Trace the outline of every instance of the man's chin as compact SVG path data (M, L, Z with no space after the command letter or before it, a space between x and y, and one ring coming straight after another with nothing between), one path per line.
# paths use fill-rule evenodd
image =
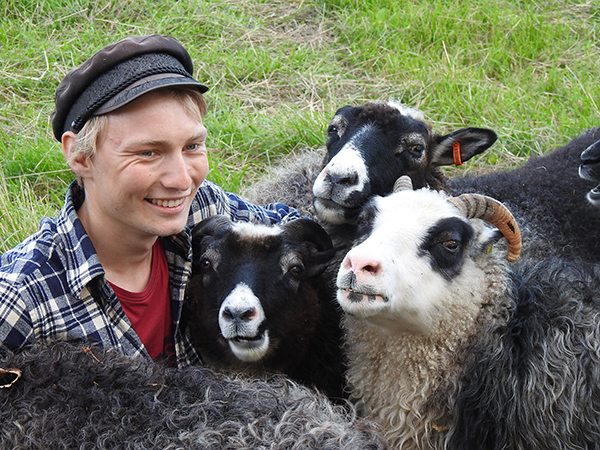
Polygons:
M155 236L161 237L165 237L175 235L181 233L185 229L186 221L168 221L171 223L162 223L164 224L155 223L155 225L147 228L147 232Z
M176 235L184 231L185 227L186 226L183 226L179 227L174 227L164 231L157 235L160 237L166 237Z

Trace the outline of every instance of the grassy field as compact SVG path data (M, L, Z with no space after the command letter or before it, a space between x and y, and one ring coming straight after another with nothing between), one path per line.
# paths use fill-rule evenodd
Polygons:
M206 95L210 111L207 120L212 170L208 178L235 192L263 173L265 169L289 152L323 146L326 124L339 106L393 98L423 110L439 131L448 132L465 125L493 128L500 138L493 148L467 166L466 170L512 168L531 155L541 155L600 122L600 3L596 0L399 1L379 0L239 0L148 0L144 2L117 0L4 0L0 6L0 197L0 253L37 229L41 217L56 213L72 175L63 161L60 145L52 138L49 121L56 86L67 72L103 46L129 35L159 33L175 35L187 47L195 63L195 76L212 88Z

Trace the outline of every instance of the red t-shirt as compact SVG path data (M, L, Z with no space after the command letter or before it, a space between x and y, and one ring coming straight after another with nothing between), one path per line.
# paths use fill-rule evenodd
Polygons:
M172 321L169 289L168 284L169 278L167 262L161 240L157 239L153 249L151 274L148 286L141 292L131 292L121 288L109 282L118 298L131 324L143 343L152 359L166 359L174 355L173 325Z

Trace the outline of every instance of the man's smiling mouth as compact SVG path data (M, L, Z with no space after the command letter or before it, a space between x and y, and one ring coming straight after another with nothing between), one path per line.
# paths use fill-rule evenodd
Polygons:
M181 199L170 200L152 199L148 199L149 202L158 206L171 208L176 207L182 204L185 200L185 198L181 198Z

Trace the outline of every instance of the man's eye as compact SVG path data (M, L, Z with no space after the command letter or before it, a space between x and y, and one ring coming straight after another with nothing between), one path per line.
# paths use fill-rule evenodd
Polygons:
M193 151L198 150L204 148L205 144L203 143L193 143L195 144L190 144L185 147L186 150L190 150Z

